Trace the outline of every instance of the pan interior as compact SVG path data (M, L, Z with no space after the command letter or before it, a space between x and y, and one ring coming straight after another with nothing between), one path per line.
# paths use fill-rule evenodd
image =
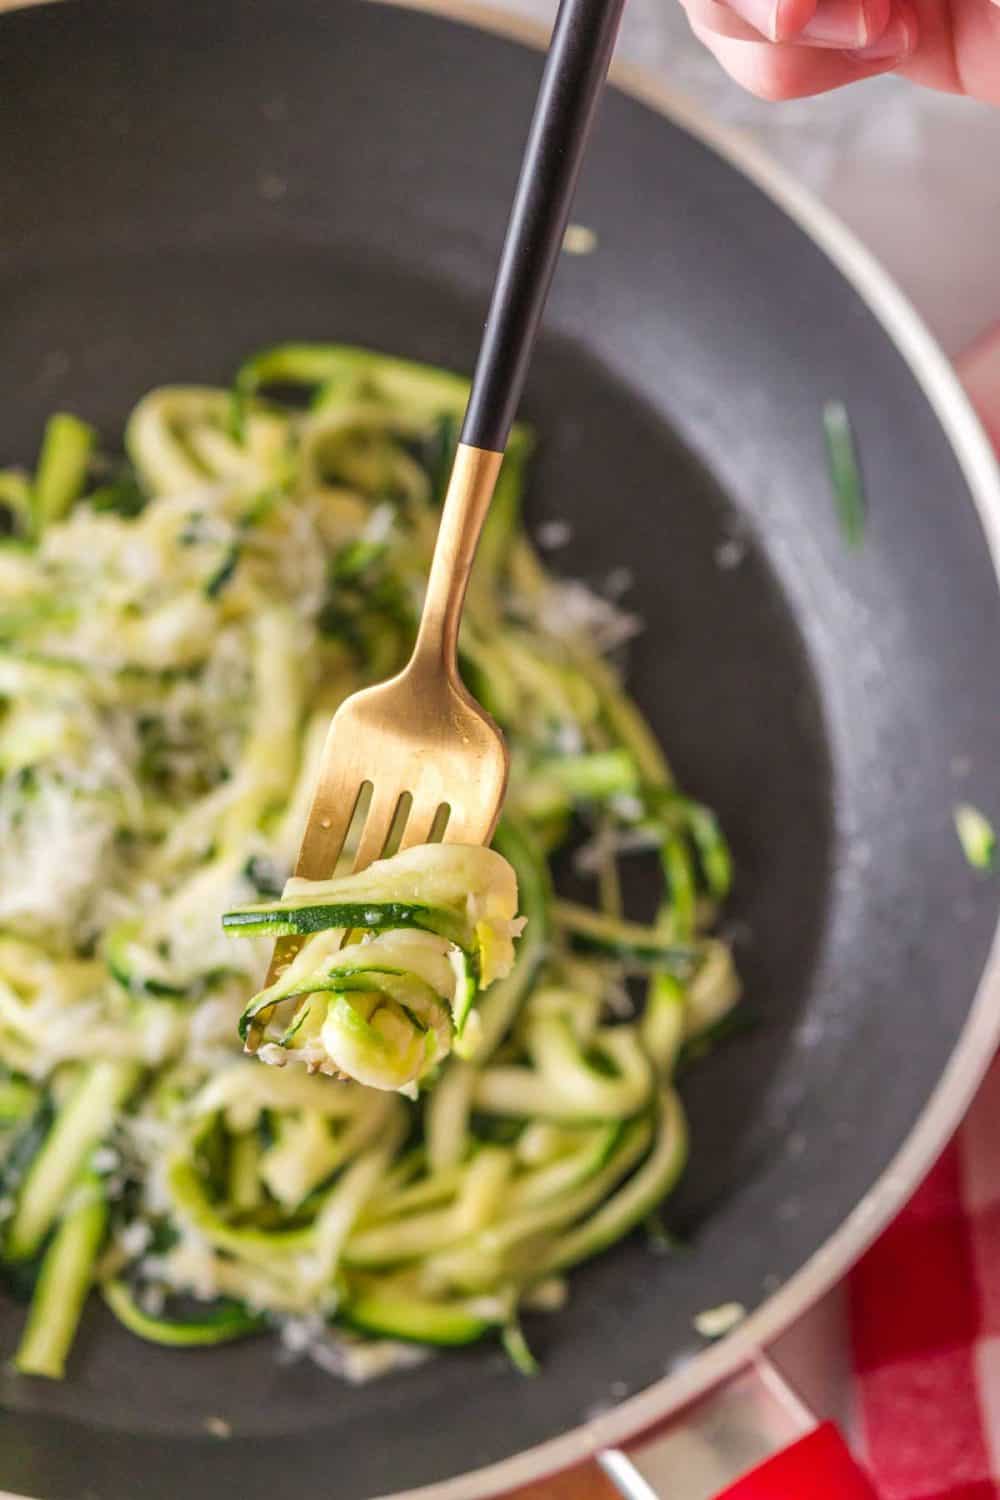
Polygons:
M574 1275L570 1308L529 1328L545 1372L530 1390L493 1349L473 1350L359 1389L344 1388L306 1363L281 1364L263 1344L189 1354L148 1349L92 1309L64 1386L1 1377L0 1487L54 1500L98 1497L212 1495L238 1489L249 1500L327 1494L354 1500L456 1475L555 1436L697 1352L692 1316L725 1300L756 1304L818 1248L883 1169L916 1119L954 1044L984 964L996 910L992 893L963 866L949 821L960 796L1000 806L1000 739L987 641L1000 637L996 586L975 512L949 445L905 364L866 308L820 252L761 194L693 138L621 95L608 98L576 214L598 233L596 253L563 264L524 408L541 437L529 498L529 525L563 518L573 535L552 566L600 586L622 566L632 579L624 601L646 624L631 650L631 685L660 733L682 784L717 808L733 843L739 879L729 916L757 1025L693 1068L682 1086L694 1133L691 1168L666 1217L691 1248L656 1257L639 1236ZM0 134L10 145L8 223L0 264L0 324L5 332L0 460L29 460L47 411L67 405L114 439L135 396L163 380L223 381L253 347L287 337L352 340L459 368L470 367L538 66L521 48L436 19L329 0L257 0L252 17L232 0L178 13L171 0L107 0L8 18L0 28ZM872 503L865 550L849 555L837 527L823 466L820 409L835 394L851 403ZM19 1314L10 1302L0 1312L0 1347L11 1348ZM232 1442L209 1435L208 1418L229 1423Z

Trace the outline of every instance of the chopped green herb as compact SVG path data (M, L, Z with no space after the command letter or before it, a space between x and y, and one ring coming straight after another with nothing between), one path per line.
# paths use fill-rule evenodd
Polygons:
M996 833L990 821L974 806L965 803L956 805L954 811L955 827L966 859L971 866L979 870L990 872L995 868L997 845Z
M846 407L841 401L831 400L826 403L823 410L823 421L829 468L840 525L848 547L858 549L863 544L867 507L852 426Z

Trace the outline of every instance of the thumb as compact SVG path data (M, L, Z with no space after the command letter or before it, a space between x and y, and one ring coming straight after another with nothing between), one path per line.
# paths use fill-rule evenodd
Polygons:
M720 35L703 22L698 14L689 14L692 29L735 81L755 96L770 101L785 101L824 93L881 73L894 71L914 51L918 40L916 16L909 4L898 0L881 36L866 46L845 49L748 41Z

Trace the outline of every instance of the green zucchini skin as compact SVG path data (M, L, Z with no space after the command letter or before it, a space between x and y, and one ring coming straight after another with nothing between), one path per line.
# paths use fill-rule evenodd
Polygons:
M565 1270L603 1251L645 1221L677 1184L688 1159L688 1134L682 1106L672 1090L660 1094L657 1106L657 1133L648 1155L631 1178L603 1203L585 1223L564 1233L542 1256L537 1267L537 1275L541 1277Z
M62 1209L64 1200L85 1160L110 1128L120 1107L140 1079L141 1070L133 1064L114 1062L95 1062L84 1070L71 1094L56 1115L51 1128L20 1183L16 1206L4 1242L4 1255L8 1260L19 1261L33 1258Z
M350 1298L337 1314L337 1321L342 1325L368 1335L444 1348L464 1346L478 1341L496 1329L497 1322L489 1320L459 1304L439 1302L408 1296L404 1297L378 1291L373 1291Z
M49 525L63 518L84 489L88 464L96 439L96 432L87 424L69 413L55 413L46 425L31 495L33 528L36 538Z
M93 1278L94 1265L105 1236L108 1219L108 1209L101 1182L90 1172L83 1174L45 1253L23 1333L13 1363L20 1373L61 1380L65 1365Z
M32 502L32 488L29 478L23 471L12 469L0 470L0 547L25 552L30 550L30 537L34 522Z
M636 794L640 789L639 775L634 759L628 750L620 748L574 755L545 757L534 766L532 774L543 782L549 781L573 803L600 802L612 796L623 794Z
M464 1032L478 990L507 975L516 962L514 939L518 932L516 874L496 848L439 842L398 851L351 875L313 882L293 878L280 900L228 912L225 923L230 931L277 917L279 929L305 938L291 962L245 1009L239 1028L251 1051L260 1050L264 1061L281 1064L292 1061L352 1078L379 1089L411 1089L434 1069ZM314 996L289 1025L275 1008L298 996Z
M494 846L513 866L517 879L520 912L526 919L525 929L518 945L514 967L508 975L494 983L479 1000L475 1025L455 1043L456 1054L479 1064L484 1063L493 1052L519 1012L533 984L551 938L549 907L552 893L547 865L531 833L513 820L501 819L494 838Z
M0 1195L7 1206L4 1225L3 1258L9 1259L6 1244L9 1225L23 1181L49 1135L56 1110L52 1094L46 1091L41 1094L32 1110L12 1132L5 1142L5 1150L0 1165Z
M384 931L402 928L414 928L438 934L454 942L465 936L464 927L448 912L413 903L385 902L381 903L320 903L297 906L251 906L233 909L223 915L223 927L245 936L304 936L331 929Z
M128 929L109 932L103 947L103 956L110 975L128 992L135 995L146 995L179 1001L188 997L189 991L179 986L173 985L151 976L139 973L130 961L128 955L128 948L132 933Z
M699 951L695 945L678 943L668 935L661 935L653 928L630 922L563 901L553 903L553 922L565 931L572 946L584 951L658 967L682 977L690 977L698 967Z
M129 1284L121 1279L111 1279L101 1284L101 1296L116 1318L134 1335L161 1346L176 1348L197 1348L212 1347L244 1339L265 1330L268 1321L264 1315L251 1313L238 1304L229 1302L217 1304L199 1317L188 1320L169 1319L148 1314L139 1305Z
M23 1123L36 1110L39 1100L39 1090L33 1085L25 1080L14 1078L0 1078L0 1130Z

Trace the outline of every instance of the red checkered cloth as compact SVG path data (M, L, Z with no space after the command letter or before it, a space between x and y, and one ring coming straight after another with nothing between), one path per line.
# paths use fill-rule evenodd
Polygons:
M966 1121L910 1204L860 1263L851 1278L850 1297L860 1435L882 1500L1000 1500L1000 1060L995 1061Z
M855 1269L849 1287L859 1438L882 1500L1000 1500L1000 1058L996 1059L962 1127L912 1201ZM959 362L959 370L987 428L1000 451L1000 325Z

